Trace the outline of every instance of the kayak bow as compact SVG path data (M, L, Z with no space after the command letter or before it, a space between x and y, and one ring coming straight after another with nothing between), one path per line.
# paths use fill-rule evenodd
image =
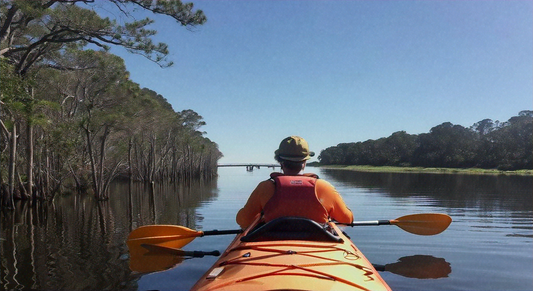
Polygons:
M190 290L390 290L390 288L367 259L342 231L333 223L328 223L325 227L313 221L307 219L291 217L283 217L260 226L257 221L236 237L217 261L200 279Z

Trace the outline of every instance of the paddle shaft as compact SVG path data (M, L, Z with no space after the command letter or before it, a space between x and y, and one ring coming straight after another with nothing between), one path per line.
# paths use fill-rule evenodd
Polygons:
M243 230L241 229L236 229L232 230L219 230L203 231L203 234L200 236L213 235L221 235L234 234L238 234L243 232Z
M343 224L342 222L342 225L351 226L369 226L384 225L388 225L395 224L396 220L375 220L373 221L362 221L354 222L347 224Z
M397 221L395 220L378 220L374 221L363 221L355 222L348 224L336 223L339 224L350 226L360 226L385 225L389 225L393 224ZM243 230L241 229L233 229L231 230L220 230L202 231L202 233L200 236L223 235L232 234L238 234L243 232Z
M349 224L338 223L336 224L340 224L350 226L369 226L384 225L388 225L395 224L396 220L376 220L374 221L363 221L353 222ZM233 234L238 234L243 232L243 230L241 229L234 229L232 230L219 230L203 231L201 235L200 236L222 235Z

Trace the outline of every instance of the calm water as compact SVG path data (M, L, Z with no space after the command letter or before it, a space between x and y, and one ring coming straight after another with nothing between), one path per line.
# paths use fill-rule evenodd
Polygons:
M4 290L41 289L79 290L83 289L188 290L217 258L211 257L188 259L167 270L148 274L133 273L129 267L129 256L125 241L130 231L142 225L159 224L177 224L204 230L238 228L233 218L257 183L267 178L271 168L246 172L244 168L220 168L218 180L211 183L186 186L151 186L120 184L114 185L110 202L97 204L89 197L57 197L54 202L46 205L20 205L18 212L2 213L1 230L1 263L0 284ZM382 276L394 290L533 290L533 177L358 173L343 171L327 171L314 169L337 188L355 214L355 220L393 219L408 214L428 212L448 213L454 220L445 232L435 236L419 236L407 233L394 226L370 226L344 229L373 264L392 264L404 257L423 255L448 263L452 271L444 277L436 279L419 279L382 271ZM232 235L197 238L183 249L189 250L224 250L232 239Z

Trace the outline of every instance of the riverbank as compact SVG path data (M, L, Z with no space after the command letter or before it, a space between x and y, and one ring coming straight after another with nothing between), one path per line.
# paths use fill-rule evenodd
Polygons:
M315 164L314 166L326 169L336 169L366 172L381 172L404 173L424 173L447 174L462 174L485 175L518 175L533 176L533 170L527 170L505 171L494 169L488 169L470 168L466 169L452 168L434 168L412 167L375 166L355 165L346 166L340 165L330 165L324 166Z

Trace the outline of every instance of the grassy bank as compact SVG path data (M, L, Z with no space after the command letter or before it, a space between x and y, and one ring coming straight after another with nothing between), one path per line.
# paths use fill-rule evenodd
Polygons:
M317 165L313 165L326 169L338 169L355 171L368 172L382 172L405 173L427 173L450 174L476 174L499 175L524 175L533 176L533 170L502 171L495 169L487 169L471 168L467 169L449 168L433 168L411 167L403 167L381 166L382 167L374 166L364 166L354 165L350 166L336 165L329 165L325 166Z

